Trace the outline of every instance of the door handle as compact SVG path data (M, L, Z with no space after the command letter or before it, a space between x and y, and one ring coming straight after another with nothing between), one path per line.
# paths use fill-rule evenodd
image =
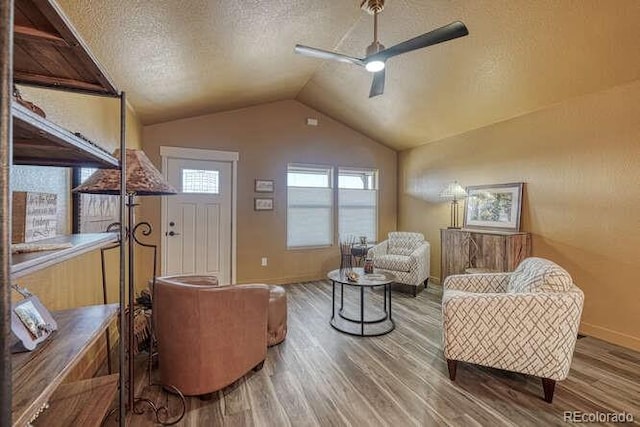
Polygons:
M177 236L181 234L179 233L177 233L173 231L170 231L164 234L167 236Z

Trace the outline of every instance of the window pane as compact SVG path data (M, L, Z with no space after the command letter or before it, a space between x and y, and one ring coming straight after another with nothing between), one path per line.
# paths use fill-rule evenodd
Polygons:
M377 240L377 170L371 170L340 168L338 175L339 189L338 196L339 204L338 208L339 226L339 236L366 236L368 240L373 241Z
M82 183L87 179L95 172L97 171L97 168L81 168L80 175L80 183Z
M287 182L289 187L308 187L329 188L329 175L324 171L320 171L315 173L311 172L288 172Z
M351 235L357 237L362 236L366 236L368 240L375 241L377 237L377 192L374 190L339 189L339 232L340 236L344 236Z
M215 170L204 170L182 169L182 193L198 193L219 194L219 171Z
M377 170L347 169L341 168L339 171L338 184L338 188L373 190L377 189L376 184Z
M314 246L324 246L331 245L333 240L333 193L331 187L332 168L317 166L289 165L287 180L287 247L292 248Z
M332 190L324 188L301 188L289 187L288 192L287 235L287 247L321 246L331 245L333 232L332 209Z
M365 182L362 176L346 175L339 175L339 188L358 189L365 189Z

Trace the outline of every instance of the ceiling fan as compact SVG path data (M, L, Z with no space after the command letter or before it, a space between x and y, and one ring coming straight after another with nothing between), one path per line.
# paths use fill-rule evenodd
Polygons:
M332 60L361 66L374 75L369 97L374 97L383 94L385 83L385 71L386 61L395 56L468 35L468 30L462 22L457 21L395 45L387 49L378 40L378 15L384 8L385 0L363 0L361 7L374 16L374 41L366 48L366 57L358 58L338 53L297 44L294 49L295 53L315 58Z

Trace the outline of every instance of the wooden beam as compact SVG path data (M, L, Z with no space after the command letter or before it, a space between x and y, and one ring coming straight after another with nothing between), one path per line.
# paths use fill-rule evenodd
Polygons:
M30 27L18 25L14 25L14 36L15 40L28 40L53 44L59 46L69 47L68 43L64 39L58 35Z
M15 70L14 73L14 80L16 83L27 84L35 84L41 86L53 88L74 90L102 94L108 95L107 91L101 85L77 80L41 75Z

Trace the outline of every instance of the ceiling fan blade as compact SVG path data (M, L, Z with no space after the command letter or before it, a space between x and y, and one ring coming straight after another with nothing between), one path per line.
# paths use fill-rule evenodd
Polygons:
M328 60L332 60L362 66L364 66L364 63L362 59L357 58L333 52L327 51L320 49L297 44L294 49L295 53L311 57Z
M365 62L373 60L380 60L384 61L394 56L440 43L468 35L468 30L462 22L457 21L411 39L400 43L365 58Z
M382 95L384 91L385 81L385 69L381 70L381 71L374 73L373 80L370 92L369 98L377 96Z

